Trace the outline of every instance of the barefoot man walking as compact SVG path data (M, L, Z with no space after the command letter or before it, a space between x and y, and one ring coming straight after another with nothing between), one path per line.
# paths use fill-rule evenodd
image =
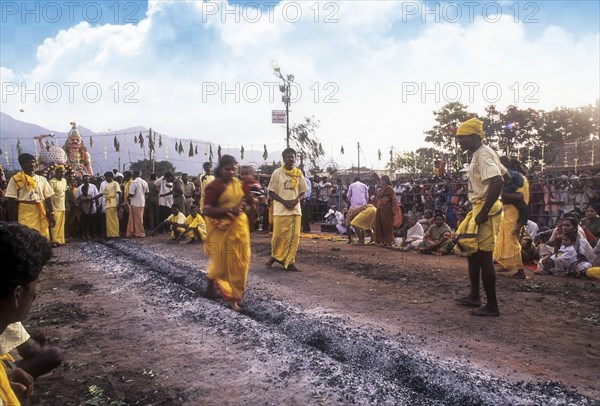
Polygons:
M502 220L502 205L498 199L502 191L503 183L503 176L506 170L501 164L497 155L489 146L482 144L485 139L485 133L483 129L483 122L476 118L472 118L461 125L456 132L457 141L463 151L468 151L473 155L469 167L469 179L468 196L473 208L458 227L457 235L472 233L477 235L473 245L462 251L467 254L470 283L470 294L457 300L459 304L476 308L469 313L475 316L500 316L496 295L496 276L493 261L493 253L496 241L496 236ZM485 305L481 307L481 302L479 284L480 274L487 300Z

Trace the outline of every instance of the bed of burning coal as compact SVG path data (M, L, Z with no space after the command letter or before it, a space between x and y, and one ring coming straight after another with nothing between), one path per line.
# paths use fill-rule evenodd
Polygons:
M310 383L315 388L331 393L348 404L399 404L422 405L442 404L463 405L505 405L510 404L555 405L594 405L600 402L575 393L554 382L538 383L510 383L457 363L445 362L393 337L386 337L369 329L347 324L343 317L310 314L279 300L275 300L266 292L248 292L244 300L244 307L240 314L233 313L223 301L210 301L202 296L206 286L206 277L200 267L205 267L205 263L191 264L174 257L155 252L150 248L131 241L114 240L103 242L89 242L77 245L84 255L94 255L101 266L124 282L139 281L137 288L155 296L165 304L164 311L173 312L193 323L199 323L224 335L243 340L246 347L276 357L286 357L294 373L306 372L315 381ZM285 379L288 370L275 375Z

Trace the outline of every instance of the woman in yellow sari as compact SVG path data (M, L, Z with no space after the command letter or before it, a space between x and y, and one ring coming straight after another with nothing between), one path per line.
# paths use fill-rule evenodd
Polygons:
M495 261L499 263L501 267L500 272L515 272L512 277L518 279L525 279L524 267L521 252L522 248L518 237L523 226L520 216L519 210L515 204L509 204L510 201L522 200L527 206L529 203L529 184L526 175L525 168L514 158L508 159L501 157L501 162L508 165L508 169L516 172L520 172L523 179L523 185L517 188L515 192L509 192L503 190L502 195L504 216L498 234L493 256ZM526 218L522 221L526 224Z
M204 249L210 258L207 277L208 281L207 296L214 299L217 295L217 290L220 295L231 303L232 310L239 311L245 288L250 262L250 235L247 217L243 209L249 204L250 198L244 194L241 181L235 176L237 172L237 161L231 155L223 155L215 172L216 178L205 188L204 205L202 212L206 217L207 237Z

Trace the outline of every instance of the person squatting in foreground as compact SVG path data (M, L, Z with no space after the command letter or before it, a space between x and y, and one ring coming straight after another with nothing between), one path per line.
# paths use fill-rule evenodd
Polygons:
M0 273L0 333L4 332L10 324L19 322L25 319L35 298L37 285L40 273L52 256L52 251L49 241L37 231L20 224L0 222L0 257L3 263ZM1 364L0 369L0 405L13 405L28 404L33 391L33 379L32 375L15 363L11 355L6 353L0 355Z

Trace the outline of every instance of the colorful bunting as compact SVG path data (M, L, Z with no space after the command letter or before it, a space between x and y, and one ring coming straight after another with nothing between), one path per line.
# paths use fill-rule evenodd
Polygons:
M345 154L344 147L342 144L340 151L340 152L343 156L344 152Z
M18 155L24 154L23 153L23 149L20 142L20 138L17 142L16 148L17 148Z
M190 156L188 157L193 157L194 155L194 150L192 142L190 141L189 151L188 155Z
M93 147L93 143L94 144L92 136L89 137L89 141L90 149L94 148Z
M266 144L264 144L264 148L263 157L264 161L266 161L268 157L268 153Z
M114 147L116 152L119 152L120 150L120 142L118 140L116 134L114 137L114 143L113 141Z
M211 143L209 146L209 161L212 165L213 160L213 156L212 145Z
M240 154L241 158L239 159L243 160L244 159L244 155L245 149L244 151L244 146L242 145L240 149Z
M220 144L218 147L218 151L217 151L219 162L221 161L222 151Z

